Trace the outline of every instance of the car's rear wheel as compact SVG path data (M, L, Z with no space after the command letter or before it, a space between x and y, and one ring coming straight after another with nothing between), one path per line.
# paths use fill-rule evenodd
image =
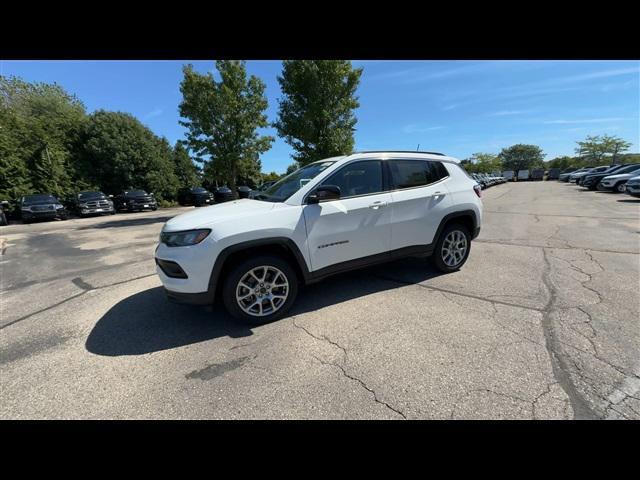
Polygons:
M247 260L232 268L228 275L223 280L223 301L227 310L233 317L249 324L256 325L267 323L283 316L289 309L294 302L298 292L298 279L295 271L285 259L274 255L264 255Z
M442 272L449 273L457 270L462 267L466 261L470 251L471 237L467 228L460 224L452 224L445 227L436 244L433 259L436 268Z

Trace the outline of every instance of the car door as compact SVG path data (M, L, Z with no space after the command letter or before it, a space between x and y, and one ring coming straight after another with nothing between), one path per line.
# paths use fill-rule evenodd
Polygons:
M428 245L435 241L435 235L441 221L446 214L451 202L447 184L449 177L448 172L442 163L416 159L395 159L387 161L390 175L390 182L392 202L391 207L391 250L408 247Z
M391 235L390 222L390 209L391 196L386 190L381 160L360 160L345 165L323 181L321 185L335 185L341 189L341 199L306 205L303 210L307 232L307 242L312 271L317 271L324 268L359 259L366 263L366 257L379 254L385 254L389 248Z

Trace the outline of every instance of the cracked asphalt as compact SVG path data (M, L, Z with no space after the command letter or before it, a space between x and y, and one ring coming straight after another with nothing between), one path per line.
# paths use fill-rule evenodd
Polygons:
M148 419L262 419L640 419L640 203L624 195L585 191L557 181L503 184L483 192L485 215L481 235L473 244L469 260L461 271L447 275L437 273L426 258L413 258L339 276L303 289L289 317L251 330L228 319L221 307L193 307L167 303L154 272L153 253L162 222L186 209L0 227L0 418L7 419Z

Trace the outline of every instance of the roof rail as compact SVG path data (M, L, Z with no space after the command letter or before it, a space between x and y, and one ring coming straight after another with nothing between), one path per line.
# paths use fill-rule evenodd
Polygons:
M418 153L434 155L443 156L447 156L444 154L439 152L423 151L416 151L396 150L380 150L376 151L357 151L352 153L352 154L375 153Z

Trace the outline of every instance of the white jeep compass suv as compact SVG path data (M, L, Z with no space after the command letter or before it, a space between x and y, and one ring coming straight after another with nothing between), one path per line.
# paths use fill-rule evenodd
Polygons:
M284 315L294 302L300 283L309 284L336 273L416 254L431 254L438 269L443 272L454 272L465 263L470 251L470 241L479 234L482 212L480 187L460 166L458 160L438 153L377 151L359 153L317 161L301 168L250 199L243 199L202 208L172 218L163 227L155 256L158 274L170 299L195 304L211 304L219 296L229 312L236 318L256 324L268 322Z

